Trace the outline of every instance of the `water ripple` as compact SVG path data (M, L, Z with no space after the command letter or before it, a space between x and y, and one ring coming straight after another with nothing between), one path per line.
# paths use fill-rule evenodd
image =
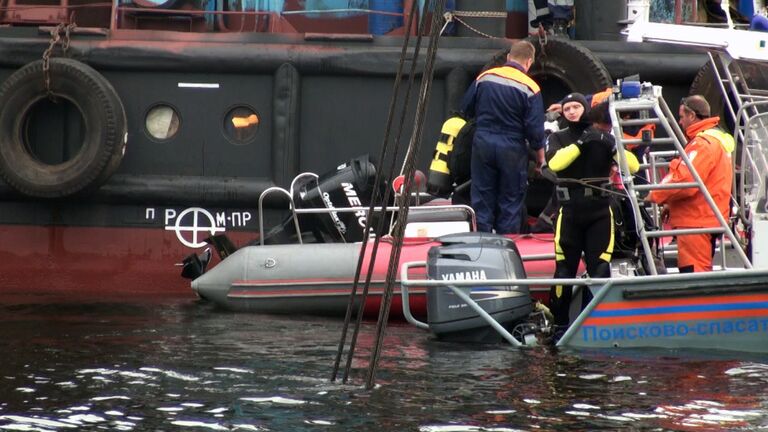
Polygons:
M167 431L181 430L274 431L339 431L354 430L446 432L458 431L683 430L689 431L754 430L768 424L768 396L762 390L768 382L768 358L736 358L732 355L707 356L671 351L619 351L575 352L541 349L517 350L504 345L461 345L437 341L417 329L395 323L389 326L373 391L361 388L373 345L374 323L364 323L348 383L329 381L341 326L338 320L221 313L197 304L172 304L159 306L52 307L5 310L0 315L0 351L15 353L3 358L3 376L0 382L0 429L51 432L68 430Z

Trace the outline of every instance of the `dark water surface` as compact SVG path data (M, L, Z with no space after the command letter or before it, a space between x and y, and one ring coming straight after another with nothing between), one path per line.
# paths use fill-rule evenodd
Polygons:
M354 363L354 385L331 383L329 379L342 322L334 319L278 317L229 313L190 300L165 300L141 303L57 304L0 304L0 430L43 431L114 430L125 431L225 431L230 430L311 431L403 431L672 430L703 431L768 429L768 356L727 353L635 352L558 352L542 349L516 350L506 345L470 346L438 342L425 333L403 324L390 325L375 390L365 391L361 387L375 323L367 324L360 340L359 355Z

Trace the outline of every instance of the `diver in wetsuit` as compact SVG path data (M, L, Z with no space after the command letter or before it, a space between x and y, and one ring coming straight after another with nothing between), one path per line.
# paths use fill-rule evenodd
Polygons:
M594 278L610 277L610 262L614 244L614 223L609 197L605 190L617 156L615 138L610 134L611 124L607 101L593 108L588 116L592 124L581 124L585 128L578 139L557 151L550 161L548 167L557 174L560 180L557 189L560 207L555 224L555 244L556 266L554 278L575 278L583 252L588 274ZM569 324L569 311L572 295L572 286L554 285L550 293L550 307L555 317L555 325L563 327ZM640 164L631 152L625 151L631 174L638 170ZM592 299L588 289L583 289L582 305Z
M569 93L558 103L563 115L561 119L566 126L562 129L552 133L548 136L545 146L545 152L546 160L550 161L559 150L578 140L584 131L590 124L584 118L587 114L589 110L589 104L585 96L580 93ZM544 232L552 232L554 227L554 221L560 206L554 189L552 195L544 208L538 216L534 225L532 226L531 231L535 233Z

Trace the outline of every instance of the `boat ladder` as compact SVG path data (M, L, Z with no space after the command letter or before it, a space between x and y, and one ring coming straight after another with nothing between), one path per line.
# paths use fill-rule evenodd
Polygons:
M741 30L730 28L709 28L637 21L626 30L627 41L644 42L655 42L702 47L709 49L710 62L725 105L734 122L736 145L734 173L738 183L734 193L739 205L739 219L749 238L753 265L768 269L768 207L765 200L768 195L768 160L768 90L768 48L768 38L764 32ZM762 83L754 84L755 79L762 79Z
M687 141L682 131L676 122L673 114L661 95L661 87L644 83L640 95L636 98L622 99L619 92L610 98L610 113L616 138L622 179L629 198L637 225L637 230L649 272L654 275L658 274L650 239L691 234L712 234L720 236L722 245L723 236L727 238L745 268L752 268L751 264L728 222L722 215L684 149L684 145ZM661 229L661 223L655 223L656 227L647 227L642 223L640 195L653 190L695 188L702 194L719 223L719 226L709 228ZM650 145L650 163L640 165L649 171L648 184L638 184L628 170L626 157L623 150L630 145ZM672 157L679 157L691 173L694 181L687 183L663 184L657 176L657 169L669 166L667 160ZM645 132L642 138L623 138L623 127L656 124L666 133L667 137L657 137ZM654 203L652 212L658 221L659 208ZM721 253L725 269L725 254ZM667 150L671 144L673 151ZM665 151L659 151L661 146Z
M758 198L765 195L763 176L768 170L768 164L764 144L768 142L768 90L761 88L755 88L755 81L760 81L757 85L765 85L768 80L768 65L760 61L732 58L727 52L709 51L709 64L719 87L727 114L734 123L734 136L737 145L739 162L734 157L734 173L739 182L734 184L733 196L739 198L739 216L745 221L750 220L749 203L757 202Z

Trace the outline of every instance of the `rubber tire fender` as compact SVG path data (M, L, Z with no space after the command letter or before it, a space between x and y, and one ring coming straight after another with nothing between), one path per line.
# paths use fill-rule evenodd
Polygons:
M585 95L592 94L604 90L612 85L611 75L601 60L588 49L574 41L558 37L549 37L543 47L541 41L538 37L530 37L526 39L533 44L536 50L536 58L527 74L541 86L545 109L552 103L558 102L567 94L573 92L579 92ZM553 88L549 83L557 82L557 87ZM565 89L560 89L560 84L564 85Z
M702 95L709 102L711 110L711 116L716 116L720 117L720 125L728 130L732 130L733 120L726 112L723 96L716 78L711 62L707 61L698 71L689 89L689 95ZM674 113L677 113L678 105L670 107Z
M50 89L54 97L65 99L78 108L84 120L85 128L84 140L78 153L63 163L52 165L41 162L31 153L23 139L25 120L36 103L49 96L44 85L43 64L42 59L28 64L11 75L0 88L0 177L12 188L25 195L42 198L58 198L93 191L106 182L119 166L124 154L127 138L127 122L124 108L115 89L104 77L91 67L76 60L64 58L51 58L50 63Z
M698 71L690 87L689 95L700 94L709 102L711 110L711 116L719 116L721 119L720 125L728 131L733 131L734 120L727 111L721 90L711 62L707 61ZM763 89L768 88L768 67L762 64L737 60L733 60L738 63L751 89ZM730 87L726 83L726 87L732 104L736 103L735 97L730 90ZM725 75L719 66L721 76ZM671 108L676 109L677 105Z
M559 102L563 97L572 92L579 92L585 94L593 94L612 86L612 82L610 74L600 59L593 54L590 50L574 41L557 37L549 37L543 48L540 39L536 37L530 37L526 39L533 44L536 50L536 58L527 74L540 85L545 109L551 104ZM536 215L544 209L551 194L551 182L540 178L530 178L527 198L527 203L530 214ZM509 48L496 53L492 59L484 66L483 70L502 65L506 62L506 58Z

